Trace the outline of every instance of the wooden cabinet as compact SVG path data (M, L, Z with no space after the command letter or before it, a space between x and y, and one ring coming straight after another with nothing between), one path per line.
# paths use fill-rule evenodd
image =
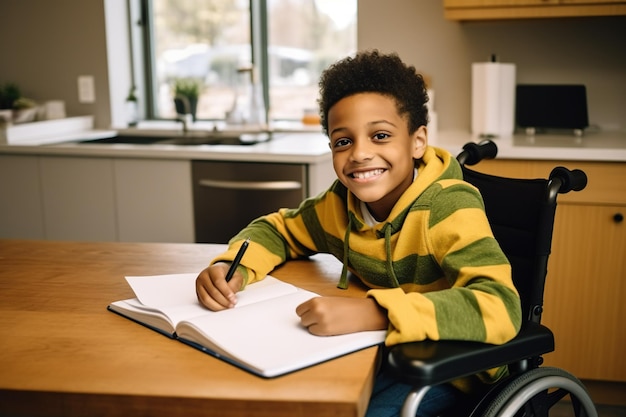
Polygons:
M554 331L556 340L556 351L546 356L546 364L558 366L571 371L580 378L613 381L626 381L626 362L623 351L626 344L624 325L626 318L626 304L624 300L626 293L626 224L614 221L614 215L626 216L626 204L621 206L597 205L576 205L562 204L555 222L555 234L553 240L554 255L549 264L549 275L546 285L544 323Z
M626 163L554 161L493 160L481 162L475 169L496 175L532 178L547 177L554 166L561 165L571 169L578 168L584 170L588 177L587 189L559 196L548 274L545 290L543 322L554 331L556 342L556 351L545 356L545 364L566 369L581 379L626 382L626 360L623 353L626 342L624 327L626 320L626 204Z
M620 0L444 0L444 15L447 20L484 20L507 19L536 18L573 17L588 16L603 16L626 15L626 1Z

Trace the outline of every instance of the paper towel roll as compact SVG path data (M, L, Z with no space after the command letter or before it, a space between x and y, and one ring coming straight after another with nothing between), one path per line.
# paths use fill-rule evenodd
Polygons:
M516 70L515 65L510 63L485 62L472 64L472 109L471 130L474 135L483 136L509 136L513 134L514 129Z

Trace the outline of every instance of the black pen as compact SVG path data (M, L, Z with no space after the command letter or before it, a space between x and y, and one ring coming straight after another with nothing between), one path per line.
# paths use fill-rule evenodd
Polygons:
M225 278L226 282L230 281L240 262L249 244L250 238L247 238L243 243L238 252L227 273Z

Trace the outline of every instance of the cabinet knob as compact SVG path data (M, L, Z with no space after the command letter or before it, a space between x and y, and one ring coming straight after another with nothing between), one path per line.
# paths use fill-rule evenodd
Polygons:
M615 215L614 213L613 219L615 223L621 223L624 219L624 215L621 213L616 213Z

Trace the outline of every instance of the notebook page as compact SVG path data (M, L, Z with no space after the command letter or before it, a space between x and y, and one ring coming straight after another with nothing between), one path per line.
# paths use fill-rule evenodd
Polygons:
M140 304L133 306L159 311L166 315L174 325L184 319L213 313L201 305L197 299L195 287L196 272L187 274L177 274L150 276L136 276L126 277L127 281L133 290ZM235 308L298 291L296 287L268 275L264 280L251 284L245 289L237 293L237 304Z
M301 324L295 310L299 304L318 295L301 289L295 293L238 309L227 310L214 315L207 315L182 322L178 329L178 336L184 339L191 340L235 361L261 375L271 377L318 363L359 349L383 342L386 331L366 332L327 337L311 335Z

